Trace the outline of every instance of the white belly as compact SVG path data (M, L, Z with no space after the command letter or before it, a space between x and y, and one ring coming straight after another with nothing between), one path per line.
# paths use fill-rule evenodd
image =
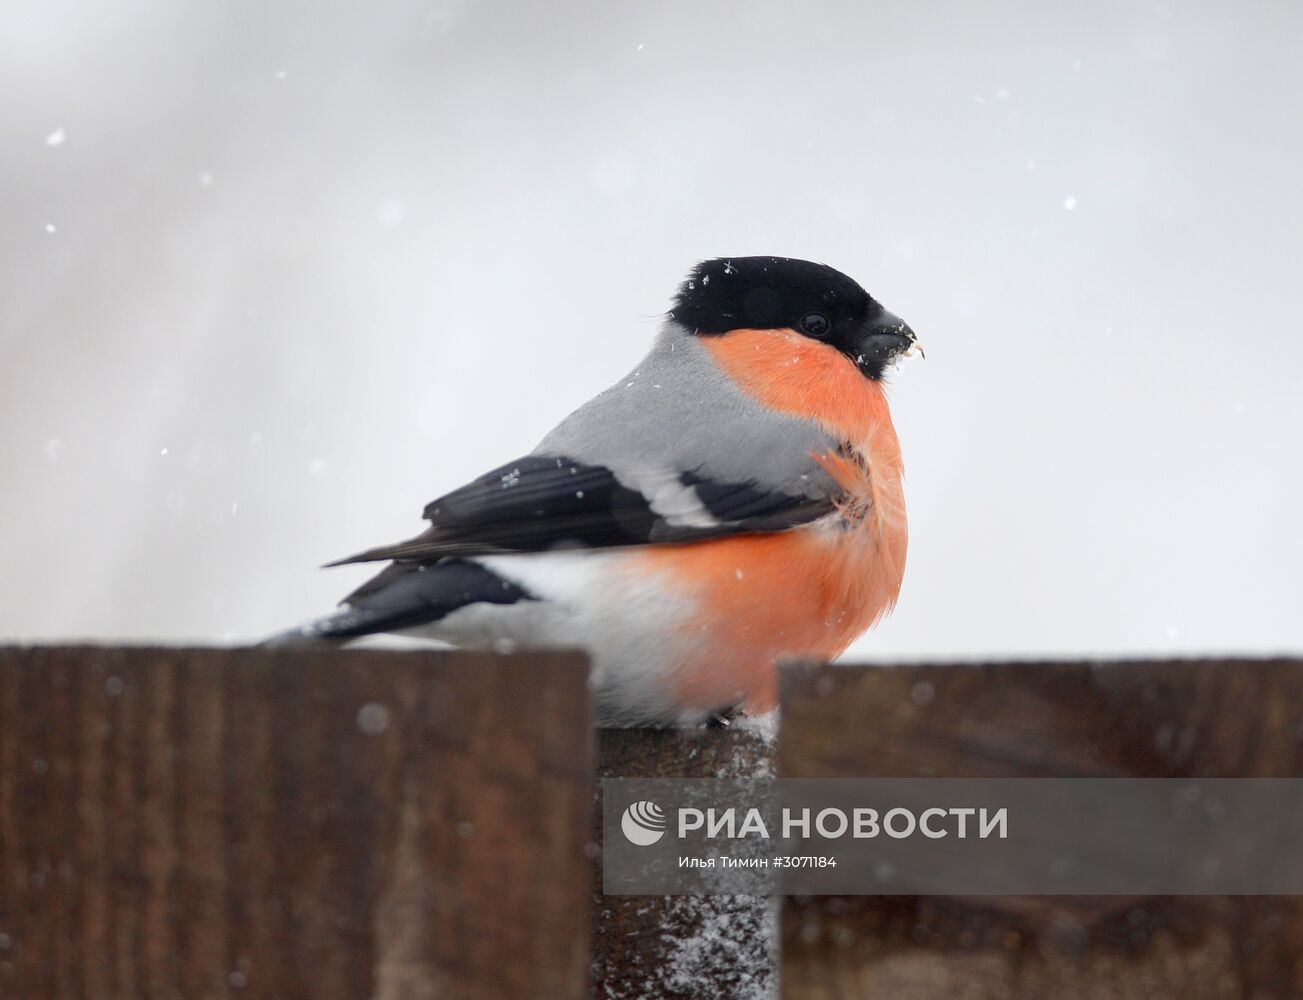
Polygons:
M507 641L523 646L582 648L592 659L591 680L599 723L609 725L691 722L673 702L667 681L676 664L683 661L684 628L694 611L689 601L662 581L628 571L629 554L610 550L599 552L556 552L478 557L474 560L541 599L504 604L477 603L455 611L435 623L407 630L403 634L436 639L462 646L482 646Z

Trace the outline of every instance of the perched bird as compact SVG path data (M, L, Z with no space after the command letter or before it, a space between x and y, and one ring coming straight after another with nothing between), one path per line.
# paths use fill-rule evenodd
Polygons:
M883 385L884 370L916 344L914 332L850 278L828 266L789 258L759 256L704 261L682 283L653 347L633 372L567 417L531 452L426 505L427 530L407 541L372 549L333 564L389 560L390 566L345 598L337 612L269 640L273 644L347 640L373 633L400 633L473 646L507 640L527 646L578 646L589 650L598 718L605 725L685 725L770 712L777 705L777 661L832 659L894 606L902 581L907 544L901 453Z

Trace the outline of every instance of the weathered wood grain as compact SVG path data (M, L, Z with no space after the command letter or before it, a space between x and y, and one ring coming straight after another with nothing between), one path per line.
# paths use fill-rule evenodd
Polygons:
M581 997L587 991L590 931L592 742L584 663L560 653L501 657L488 654L53 647L0 649L0 997L45 1000L233 997L407 1000L440 997Z
M778 770L781 777L1047 777L1068 775L1151 777L1303 777L1303 660L829 668L789 671L784 679L784 717L779 741ZM861 998L974 1000L1124 998L1188 1000L1303 996L1303 899L1236 897L950 899L921 897L824 897L786 902L783 917L782 975L784 996L798 1000Z
M777 901L753 896L603 896L599 866L595 891L596 912L593 945L593 996L605 1000L722 1000L764 998L776 993L777 951ZM772 773L773 742L748 731L712 729L706 730L601 730L598 735L597 774L599 782L595 813L595 840L600 848L602 834L600 788L601 778L762 778Z

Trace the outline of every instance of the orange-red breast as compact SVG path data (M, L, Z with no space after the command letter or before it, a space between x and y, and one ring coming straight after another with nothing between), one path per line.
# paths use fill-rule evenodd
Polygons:
M776 707L776 661L833 658L895 605L908 548L901 455L883 387L883 372L915 343L914 333L849 277L825 265L774 256L703 261L683 282L652 350L634 371L561 422L534 451L434 501L424 509L431 527L411 540L361 553L340 562L391 561L384 571L346 598L337 612L270 640L274 642L344 641L380 631L425 636L465 646L507 640L524 645L582 646L590 650L599 720L608 725L690 724L739 712L760 716Z

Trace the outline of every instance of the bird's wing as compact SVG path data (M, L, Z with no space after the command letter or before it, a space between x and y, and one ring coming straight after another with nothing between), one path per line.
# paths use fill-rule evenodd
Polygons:
M613 470L562 456L531 455L494 470L429 504L423 512L431 527L413 539L363 552L330 565L383 560L422 561L449 557L573 548L598 548L701 540L744 532L766 532L784 530L823 517L834 510L834 494L813 496L767 489L754 482L724 483L695 472L667 470L639 475L640 488L626 485Z
M740 533L780 531L813 521L832 512L844 492L820 460L840 444L812 421L777 413L745 397L710 360L694 339L669 333L664 334L639 369L568 417L529 455L494 470L429 504L423 512L431 527L411 540L366 551L333 564L386 560L421 561L496 553L638 545L701 540Z

